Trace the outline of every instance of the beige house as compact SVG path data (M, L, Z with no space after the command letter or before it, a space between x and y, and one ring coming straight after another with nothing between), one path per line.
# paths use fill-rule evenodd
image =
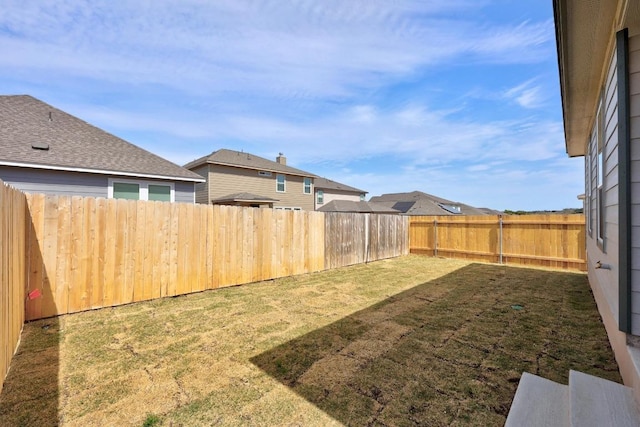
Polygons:
M346 201L357 202L364 201L366 196L367 192L341 183L324 178L314 178L315 196L315 209L318 210L333 201Z
M216 204L235 205L255 207L272 207L277 209L300 210L314 210L314 187L313 182L316 175L286 165L286 158L281 154L273 161L248 153L224 149L220 149L208 155L188 163L184 167L205 178L206 182L196 185L196 202L204 204Z

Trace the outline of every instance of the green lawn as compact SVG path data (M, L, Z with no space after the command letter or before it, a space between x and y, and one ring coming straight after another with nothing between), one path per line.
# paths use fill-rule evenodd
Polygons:
M343 425L399 426L410 425L503 425L522 370L565 383L571 368L620 382L618 370L584 274L518 268L412 256L359 266L60 317L27 324L0 399L0 425L130 426L289 425L312 426Z

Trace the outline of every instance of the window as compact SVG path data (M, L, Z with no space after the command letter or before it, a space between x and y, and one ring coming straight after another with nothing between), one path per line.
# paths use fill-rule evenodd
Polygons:
M276 183L277 183L276 187L276 191L279 192L285 192L286 190L286 179L285 175L280 174L276 174Z
M112 198L120 199L135 200L140 200L140 191L139 184L132 183L114 182L113 185L113 193Z
M592 194L591 187L592 189L591 174L592 161L591 158L591 141L590 141L587 153L585 157L585 200L584 211L587 228L588 235L592 237L592 225L591 200Z
M312 182L311 178L304 178L304 191L303 189L304 194L311 194L312 190Z
M159 183L151 181L126 180L116 179L109 179L108 184L108 198L134 200L164 201L171 202L175 200L173 183Z
M596 218L597 240L598 244L603 250L605 234L605 194L604 189L605 159L604 155L605 141L605 131L604 126L602 100L600 106L596 119L597 144L596 161Z
M324 195L323 190L317 190L317 204L323 204L324 202Z
M150 184L148 187L148 200L153 201L171 201L171 187L167 185L162 185Z
M360 201L365 201L365 194L363 193L364 194L360 194Z

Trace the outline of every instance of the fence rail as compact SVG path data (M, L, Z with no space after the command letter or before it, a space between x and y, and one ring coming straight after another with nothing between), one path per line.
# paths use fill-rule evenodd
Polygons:
M0 391L2 390L4 378L8 372L12 357L18 345L24 320L25 280L26 276L25 263L25 233L27 221L27 208L25 196L19 191L5 185L0 180Z
M585 221L583 215L528 215L524 216L464 216L410 217L410 252L413 253L500 263L539 266L586 271Z
M408 221L386 215L341 214L172 203L100 199L62 196L27 195L31 219L27 246L29 271L26 290L41 289L42 297L26 302L26 319L31 320L80 311L123 304L300 274L401 255L408 253Z

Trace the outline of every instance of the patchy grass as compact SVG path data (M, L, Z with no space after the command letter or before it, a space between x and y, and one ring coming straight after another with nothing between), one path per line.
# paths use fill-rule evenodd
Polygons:
M0 399L0 425L130 426L289 425L321 426L341 424L383 426L424 425L503 425L522 370L565 383L571 368L620 382L618 371L584 274L467 263L462 261L408 256L354 267L79 314L27 324Z

